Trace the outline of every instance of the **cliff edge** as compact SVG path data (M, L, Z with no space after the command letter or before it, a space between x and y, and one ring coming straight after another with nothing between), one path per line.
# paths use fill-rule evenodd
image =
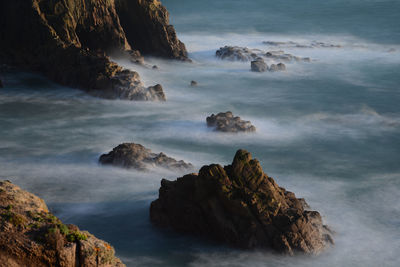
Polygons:
M140 51L132 50L133 47L145 53L168 58L186 60L187 56L185 46L177 39L175 31L168 21L168 13L158 0L135 0L129 1L115 0L14 0L0 2L0 57L0 62L28 70L38 72L61 84L86 90L91 94L107 98L117 98L133 100L166 100L161 85L146 88L140 81L138 73L129 70L125 70L110 60L109 55L123 55L131 57L140 57Z

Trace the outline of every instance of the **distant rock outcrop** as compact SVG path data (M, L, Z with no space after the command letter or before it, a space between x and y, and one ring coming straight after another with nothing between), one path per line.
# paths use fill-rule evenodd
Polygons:
M273 179L264 173L258 161L252 158L249 152L240 149L236 154L232 164L224 167L215 164L202 167L198 174L188 174L174 181L162 180L159 192L159 198L151 203L150 212L150 219L156 226L169 227L177 231L205 237L242 248L271 248L278 251L290 254L297 252L317 254L333 243L331 233L327 226L323 225L320 214L316 211L305 210L305 199L299 199L292 193L277 185Z
M241 117L234 116L232 112L228 111L227 112L223 112L219 113L216 115L212 114L212 115L206 118L208 128L209 127L214 127L216 131L227 132L252 132L256 131L256 127L252 125L250 121L245 121L240 118Z
M109 55L130 57L133 62L139 63L143 60L139 51L133 51L132 47L152 54L169 58L186 59L186 50L184 46L177 38L173 27L168 24L167 12L157 0L134 0L130 1L118 0L71 0L67 1L53 0L12 0L14 1L0 1L0 62L21 68L41 73L61 84L82 89L92 94L103 97L136 100L165 100L160 85L153 91L153 87L147 88L140 82L139 76L136 72L125 70L110 60ZM139 28L143 30L137 32L133 30ZM140 33L144 36L134 36ZM127 21L128 16L133 19ZM120 22L120 16L124 26Z
M98 161L103 164L109 164L123 167L128 168L132 168L140 170L148 170L149 167L153 166L165 168L175 170L179 169L184 170L188 170L193 168L192 164L184 162L183 160L178 161L162 153L157 154L139 144L131 143L123 143L114 148L110 153L101 155Z
M32 194L22 189L8 181L0 181L0 266L15 267L20 267L33 266L37 267L54 266L77 267L122 267L126 266L119 259L114 256L115 252L111 245L99 239L85 231L80 231L78 227L74 225L65 225L49 211L43 200Z

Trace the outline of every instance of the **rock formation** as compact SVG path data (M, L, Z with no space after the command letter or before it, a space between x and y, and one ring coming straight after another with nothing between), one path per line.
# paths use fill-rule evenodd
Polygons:
M98 161L103 164L109 164L123 167L128 168L132 168L144 171L144 170L148 170L149 166L155 166L175 170L179 169L184 170L188 170L193 168L192 164L184 162L183 160L178 161L162 153L157 154L139 144L131 143L123 143L114 148L110 153L101 155Z
M286 68L285 64L281 63L277 63L279 64L272 64L269 69L269 71L273 72L278 71L285 71L286 69Z
M258 57L256 53L260 51L258 50L252 50L248 48L244 47L232 46L225 46L216 51L216 56L219 58L225 60L223 59L234 61L247 61L254 60Z
M256 72L264 72L269 69L268 68L268 67L264 60L261 58L257 58L256 60L252 61L251 62L251 71Z
M169 13L159 0L115 0L116 4L117 12L119 16L120 22L125 32L128 42L136 49L145 54L150 54L173 59L188 60L187 53L185 46L177 37L176 33L173 26L169 24Z
M250 121L245 121L238 117L233 116L233 113L229 111L225 112L221 112L216 115L212 114L212 115L206 118L208 128L209 127L215 127L216 132L217 131L226 132L252 132L256 131L256 127L252 125Z
M311 253L318 253L333 243L330 230L322 222L320 214L316 211L309 211L304 209L304 200L296 198L295 194L284 189L276 184L273 178L267 176L263 171L259 162L251 157L250 153L244 150L238 150L232 164L224 167L214 164L202 167L198 174L188 174L174 181L162 180L159 192L159 198L151 203L150 212L150 219L156 226L168 227L180 232L202 236L241 248L271 248L277 251L292 254L296 252Z
M15 267L35 266L36 267L54 266L77 267L121 267L125 266L119 259L114 256L115 252L111 245L99 239L85 231L80 231L78 227L74 225L65 225L49 211L43 200L32 194L23 190L17 186L8 181L0 181L0 266Z
M137 73L132 71L124 70L110 60L109 55L124 55L132 58L132 62L141 62L140 52L132 50L132 46L138 50L148 47L144 52L169 58L186 59L186 51L184 46L177 38L173 27L169 25L167 12L157 0L135 0L129 1L117 0L117 8L114 0L71 0L67 1L55 0L14 0L0 2L0 57L0 62L21 68L41 73L61 84L85 90L92 94L108 98L116 98L142 100L165 100L160 86L147 88L143 86ZM128 14L133 14L135 18L127 21ZM121 25L118 11L120 12L125 30ZM134 32L135 28L145 29L141 32ZM135 34L143 34L146 36L135 36Z

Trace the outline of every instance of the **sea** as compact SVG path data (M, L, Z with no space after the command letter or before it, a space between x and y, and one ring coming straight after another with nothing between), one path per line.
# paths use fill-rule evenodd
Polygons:
M157 70L132 64L127 60L117 60L120 64L139 73L145 86L161 83L167 96L167 102L138 102L95 98L77 89L60 86L39 75L20 71L10 71L1 74L5 88L0 89L0 179L7 179L44 199L53 213L66 223L72 223L111 243L126 266L235 266L239 267L286 266L400 266L400 1L396 0L240 0L163 0L179 38L186 44L192 63L146 57L147 64L159 66ZM264 250L240 250L198 237L193 237L154 227L149 220L149 206L158 196L161 178L173 180L186 173L155 168L145 172L98 165L98 157L123 142L140 143L155 152L162 152L177 159L193 163L196 171L202 166L213 163L230 164L237 149L246 149L259 160L265 172L281 186L305 199L312 209L320 212L325 223L334 230L335 245L318 255L287 256ZM286 62L286 72L251 73L249 62L222 60L214 56L217 50L225 45L272 51L283 51L299 57L309 57L311 62ZM207 127L206 116L228 111L250 122L257 128L255 133L223 134ZM195 87L189 86L192 80L199 84Z

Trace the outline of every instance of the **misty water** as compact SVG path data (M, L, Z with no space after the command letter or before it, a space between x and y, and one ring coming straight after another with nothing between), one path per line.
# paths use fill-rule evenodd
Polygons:
M139 67L126 61L118 61L123 65L139 72L145 85L163 84L168 102L134 102L94 98L78 90L57 85L37 75L14 71L1 74L5 87L0 92L0 176L43 198L54 213L66 223L72 223L111 243L116 249L118 256L129 266L399 266L400 236L400 28L400 2L383 0L279 1L261 1L212 0L194 1L164 0L180 38L186 45L193 63L172 62L147 57L149 64L159 66L158 70ZM335 232L335 246L318 256L284 256L262 251L240 251L204 240L154 228L149 221L149 204L157 198L161 178L174 179L184 174L156 168L147 173L98 165L98 157L122 142L135 142L167 155L193 163L197 169L209 163L230 164L236 149L248 149L261 163L266 173L275 178L278 184L306 199L313 209L320 211L324 220ZM294 55L312 58L311 62L286 63L286 72L251 73L249 63L224 61L215 58L215 51L223 45L236 45L265 50L283 50ZM250 134L221 134L207 128L205 118L211 114L228 110L253 123L258 131ZM263 41L295 42L306 45L315 41L341 46L325 48L298 48L290 45L268 46ZM191 79L199 82L197 87L190 87Z

